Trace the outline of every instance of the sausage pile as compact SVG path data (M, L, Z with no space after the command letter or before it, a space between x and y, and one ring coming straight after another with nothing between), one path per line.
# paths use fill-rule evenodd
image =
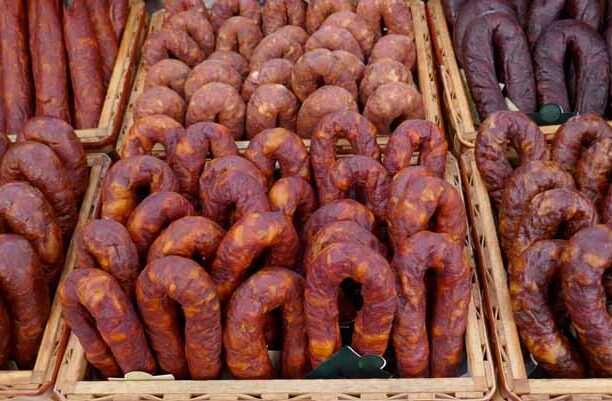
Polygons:
M612 26L605 21L599 0L444 0L445 12L451 28L456 56L465 73L478 112L483 120L494 112L508 109L506 98L510 99L519 110L527 113L536 111L546 104L557 104L566 112L586 113L612 118L612 84L610 65L612 54ZM504 83L504 89L500 90L499 82ZM607 10L608 15L612 15L612 10Z
M4 366L7 360L14 360L20 369L32 369L50 312L51 299L63 270L65 253L78 218L78 208L88 184L88 170L84 150L72 128L62 120L50 118L36 117L25 123L17 138L17 142L8 147L8 141L3 143L0 158L0 272L0 366Z
M607 301L612 295L612 255L610 251L612 207L612 128L598 115L582 115L571 119L558 129L550 150L538 126L521 112L500 111L490 115L480 126L476 142L475 155L477 166L493 202L499 213L499 239L509 265L510 291L516 323L523 343L539 364L551 377L570 378L593 377L612 377L612 317L608 311ZM511 144L520 155L519 165L515 170L506 158L506 143Z
M375 125L379 135L389 135L403 120L424 118L423 100L413 79L416 62L416 52L411 12L407 2L400 0L361 0L356 8L350 0L314 0L308 3L298 0L271 0L260 6L257 0L215 0L210 13L200 2L185 0L167 0L162 28L149 35L145 43L142 62L146 72L145 89L134 104L135 123L154 115L165 115L187 128L202 122L216 122L228 128L234 139L252 138L264 129L283 128L296 132L301 138L311 138L316 124L325 114L342 110L361 112Z

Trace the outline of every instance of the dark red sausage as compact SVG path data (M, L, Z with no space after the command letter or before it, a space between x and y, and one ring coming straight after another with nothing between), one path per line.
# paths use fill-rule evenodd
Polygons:
M121 38L127 22L129 14L129 0L109 0L110 12L110 16L112 24L118 39Z
M88 12L99 48L102 65L102 69L105 87L107 87L110 81L113 71L118 51L119 42L111 18L110 11L109 0L86 0Z

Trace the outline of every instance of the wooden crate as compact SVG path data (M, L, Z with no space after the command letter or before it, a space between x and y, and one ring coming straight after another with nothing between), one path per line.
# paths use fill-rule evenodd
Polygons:
M523 359L528 356L522 352L521 344L514 318L506 273L496 231L496 221L487 191L476 165L473 150L469 150L463 156L466 190L474 234L477 254L481 271L481 276L490 326L489 332L492 337L500 381L500 389L505 396L513 400L533 401L570 399L575 401L612 400L612 379L530 379Z
M65 350L68 337L68 332L61 317L61 310L58 297L54 297L49 318L43 336L35 364L32 370L18 370L0 371L0 399L29 395L37 395L45 392L53 385L59 369L61 359ZM78 228L92 217L97 211L99 194L102 180L111 163L110 158L104 154L92 154L87 158L90 169L89 185L81 205L77 224ZM67 252L64 270L60 279L60 284L64 280L69 271L71 271L74 263L74 251L71 243Z
M427 12L436 58L443 87L443 98L447 115L452 131L453 146L457 151L461 152L474 146L479 120L465 77L459 67L457 61L452 40L452 34L445 18L442 6L442 0L429 0L427 4ZM552 139L560 125L540 126L548 140ZM612 121L608 122L612 125Z
M412 13L415 35L415 42L417 53L417 72L415 80L418 81L419 90L423 97L425 109L425 117L443 129L444 125L438 93L437 76L425 9L423 1L406 0L410 5ZM144 89L147 70L141 63L138 68L124 119L117 142L116 153L118 154L122 146L124 138L133 123L133 106ZM164 10L159 10L152 15L147 35L161 29L164 17ZM237 141L238 149L243 150L248 146L248 141ZM155 149L159 150L162 146L157 145Z

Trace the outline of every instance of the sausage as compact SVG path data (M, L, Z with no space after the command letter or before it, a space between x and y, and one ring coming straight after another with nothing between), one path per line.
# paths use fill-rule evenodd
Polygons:
M602 18L599 1L595 0L535 0L531 2L527 18L525 30L528 36L529 42L532 47L536 46L538 40L549 28L554 22L560 18L563 12L566 18L583 22L598 31Z
M309 33L302 28L297 26L287 25L278 29L275 33L269 36L284 36L298 43L302 46L306 43L309 38Z
M10 146L0 164L0 183L5 183L13 181L26 181L41 191L52 206L58 219L64 237L69 239L76 224L78 215L77 202L75 191L66 169L61 161L51 148L37 142L27 141Z
M276 161L280 166L281 177L299 177L308 182L310 181L310 164L308 152L303 142L294 132L281 128L263 130L251 140L244 154L244 157L258 167L267 180L269 188L274 182L274 173Z
M13 234L0 234L0 288L9 313L13 318L10 323L10 336L15 360L20 369L27 369L32 367L36 358L50 312L50 297L48 288L38 256L30 243L23 237Z
M571 175L555 162L534 160L517 168L507 181L506 188L502 193L501 204L499 211L499 238L503 250L508 251L515 237L521 218L527 210L531 200L538 194L554 188L575 188L574 181Z
M500 88L496 66L504 66L503 70L498 72L504 85L507 96L522 112L535 112L537 107L536 96L536 78L534 74L530 50L525 34L514 17L504 12L489 12L481 15L471 21L463 40L463 54L459 55L462 59L468 84L481 119L487 118L490 114L502 110L507 110L507 104Z
M118 39L122 37L125 27L126 27L129 15L129 0L109 0L110 14L111 22L113 25L114 30Z
M400 377L425 377L429 371L430 377L455 377L462 361L469 306L471 298L471 271L464 250L463 243L458 243L449 235L423 231L409 238L397 248L391 265L392 269L398 273L400 285L399 289L401 301L399 302L393 336ZM425 275L429 267L435 271L435 298L430 329L428 335L427 306L427 293Z
M249 65L242 55L238 53L231 51L216 51L210 55L207 60L217 61L221 61L227 63L232 67L240 74L243 80L249 73Z
M281 35L279 30L273 34L263 38L253 52L250 62L250 67L251 71L259 69L266 62L275 59L284 59L294 63L304 54L303 45L287 36Z
M73 270L68 276L59 291L59 295L62 308L62 316L83 347L86 359L102 374L107 377L122 377L125 373L137 370L152 373L156 371L156 361L147 343L144 330L134 307L117 282L109 273L99 269L84 268Z
M67 123L59 119L44 117L35 117L29 120L17 136L17 142L33 141L41 143L51 148L61 161L75 190L76 197L80 200L86 191L89 184L89 170L84 149L74 131L72 127Z
M390 196L388 205L387 221L389 236L396 250L410 237L419 232L429 230L440 233L445 233L454 241L463 244L467 231L467 220L466 213L462 198L456 189L449 183L437 177L418 177L411 182L402 196L398 197ZM435 218L435 222L430 221Z
M305 52L320 48L332 50L343 50L352 54L362 62L364 61L364 55L358 42L348 30L329 25L328 26L322 27L312 34L306 43L304 49Z
M0 20L0 45L3 79L3 94L5 129L9 134L18 134L26 120L33 115L34 109L32 102L34 91L32 85L29 54L28 49L28 28L27 1L19 0L3 0L0 5L3 11Z
M374 34L369 27L366 21L362 16L350 11L341 11L331 15L325 20L321 26L323 28L329 26L331 26L344 29L349 31L359 44L363 55L369 56L374 45Z
M308 2L306 13L306 30L311 34L318 30L325 20L331 15L337 12L344 11L354 11L354 7L350 0L314 0Z
M186 117L186 124L189 126L199 122L217 122L227 127L230 131L235 139L239 139L243 136L245 123L246 107L242 98L235 88L224 83L212 82L205 85L195 92L187 108Z
M51 206L39 190L25 182L13 182L0 186L0 214L2 222L3 231L8 230L25 238L32 244L43 266L43 271L48 283L53 284L57 282L63 268L64 259L63 240L59 224Z
M227 51L237 51L249 62L254 50L263 37L259 25L251 19L246 17L236 16L228 19L222 24L217 33L216 50Z
M381 37L383 24L389 34L395 34L404 35L411 38L414 38L414 30L410 8L409 4L402 0L361 0L358 5L357 9L357 13L365 19L370 29L374 33L375 41Z
M601 222L607 224L611 223L612 221L612 192L608 186L608 190L605 198L602 205L601 216Z
M555 161L568 171L574 174L576 165L581 157L583 151L599 139L608 138L612 138L612 129L601 116L592 115L581 115L573 117L566 122L559 128L555 134L551 148L551 160Z
M0 364L5 365L8 360L10 356L10 350L11 331L10 322L6 307L4 302L0 300Z
M334 164L330 172L330 180L337 190L337 195L321 201L324 203L344 197L348 191L356 186L363 189L365 193L365 204L374 214L379 219L383 221L386 215L390 177L384 166L377 161L367 156L355 155L337 160Z
M266 84L260 86L255 92L248 102L246 114L246 129L247 137L253 138L262 131L269 129L281 128L294 131L296 127L297 114L300 107L298 101L292 92L284 86L279 84Z
M4 132L0 132L0 160L1 160L11 144L11 142L7 136ZM2 121L0 121L1 125Z
M582 353L586 358L594 377L610 377L612 373L612 321L606 306L606 296L602 282L604 274L608 273L612 257L609 246L612 234L608 226L598 225L581 231L570 240L562 256L561 279L564 300L573 324L575 328Z
M369 120L362 116L356 111L342 111L330 113L320 119L313 133L311 143L311 163L320 200L325 199L334 191L334 187L328 180L329 173L336 159L336 142L340 139L346 139L351 144L354 154L367 156L379 161L380 155L380 150L376 141L376 128Z
M185 83L185 100L189 103L194 94L201 88L207 84L213 82L217 82L224 83L233 87L238 91L240 91L242 84L242 79L240 74L231 66L225 62L212 60L206 60L195 67L190 73Z
M197 257L209 265L211 264L219 245L225 234L225 230L215 222L204 217L198 216L186 216L171 223L157 238L149 248L147 259L149 263L154 260L173 255L189 258Z
M330 224L341 221L350 221L354 222L368 231L373 232L375 228L375 216L370 210L363 205L351 199L340 199L326 204L322 206L313 213L304 228L303 234L303 238L307 244L312 243L314 236L325 227Z
M171 31L182 31L189 35L195 42L202 51L204 59L210 55L215 50L215 34L214 29L210 21L206 10L202 8L196 7L177 13L169 18L163 26Z
M179 31L170 31L166 28L159 31L151 32L148 36L145 42L142 54L142 62L144 66L149 67L173 56L177 58L192 67L201 62L204 58L201 50L194 41L185 32Z
M88 129L97 127L99 119L105 99L106 91L104 80L103 62L99 46L86 5L84 1L73 1L70 6L63 2L63 29L65 45L67 53L73 98L74 116L73 122L76 129Z
M455 25L461 10L464 5L470 1L467 0L442 0L442 5L446 21L451 30Z
M156 86L145 90L140 94L133 107L133 111L134 121L146 116L159 115L166 115L177 121L178 123L183 124L185 120L186 106L185 102L179 94L173 90L162 86Z
M219 298L222 303L226 302L244 278L253 262L264 251L268 249L265 266L272 266L293 268L295 263L299 244L298 237L292 223L291 219L278 212L256 212L245 216L230 228L219 246L216 257L212 265L211 276L216 285Z
M401 170L393 177L392 184L389 189L389 199L392 199L392 203L397 203L409 189L412 184L418 179L422 177L436 177L435 172L430 168L423 166L410 166L412 167L407 167Z
M384 152L384 165L390 175L394 175L402 169L411 165L412 154L415 150L419 152L418 164L430 168L438 177L443 178L446 170L446 161L448 149L448 145L445 137L440 128L432 122L425 120L411 120L401 123L395 130L391 136Z
M603 34L607 47L608 54L609 60L612 60L612 29L607 29ZM608 92L608 110L612 110L612 95L610 95L612 92L612 76L610 80ZM609 11L609 15L608 18L611 23L608 25L612 27L612 12L612 11ZM612 10L612 4L610 4L608 9Z
M150 262L139 276L136 287L136 298L142 319L161 369L179 378L190 377L195 380L216 379L221 369L222 333L220 303L215 291L215 285L207 273L195 262L189 259L177 256L169 256ZM185 319L184 334L181 330L175 302L181 306Z
M265 2L262 7L262 21L263 31L265 35L269 35L286 25L304 27L306 16L306 4L301 0L271 0Z
M411 72L414 68L416 63L416 50L413 38L408 36L392 34L388 34L377 41L372 50L369 60L369 65L383 59L390 58L399 62L406 66Z
M145 91L151 87L162 86L171 89L183 97L185 97L185 86L189 76L192 72L190 68L186 64L179 60L173 59L165 59L151 66L147 72L145 79Z
M513 172L513 168L506 157L507 144L509 141L519 154L522 164L534 160L548 160L548 151L544 135L538 126L525 114L518 112L501 111L491 114L479 127L475 144L475 162L490 195L495 204L499 204L507 181Z
M332 244L326 248L314 259L307 277L305 295L305 309L309 342L309 352L311 365L315 368L337 351L341 346L338 322L338 306L337 301L338 287L344 279L351 278L361 284L361 294L364 300L363 306L357 314L351 347L363 355L383 355L387 347L398 299L396 291L394 274L386 260L379 254L365 246L345 242Z
M29 47L31 60L33 83L35 91L35 115L52 117L71 123L69 100L68 77L68 70L62 30L59 2L54 0L29 0L28 5L28 17ZM50 64L54 68L44 68Z
M541 366L553 377L564 378L584 378L586 373L579 353L557 325L553 309L549 301L548 293L550 284L560 277L561 256L566 245L566 241L558 240L545 240L536 242L522 254L514 265L510 275L510 290L515 319L522 341Z
M216 30L219 30L223 23L231 17L239 15L251 19L258 25L261 23L261 13L260 6L257 0L214 0L213 5L212 3L211 17L213 24Z
M358 83L361 79L364 73L365 68L362 62L352 54L342 50L332 51L322 48L307 51L295 64L291 76L291 88L300 101L304 101L318 88L325 85L333 85L341 87L347 90L356 98L358 93Z
M315 192L309 182L297 176L288 176L280 179L274 183L268 194L269 203L272 211L279 211L284 215L293 219L295 225L300 231L304 226L312 214L317 209L317 204Z
M610 82L609 58L605 41L595 30L580 21L568 20L561 20L554 23L541 35L533 52L534 67L538 94L538 102L540 106L550 103L558 104L565 111L575 111L582 114L589 113L604 115L607 105L609 80ZM572 58L575 68L575 95L571 100L568 94L565 77L564 68L567 51Z
M318 89L310 95L303 103L298 113L297 126L297 132L299 136L306 139L310 138L315 130L317 125L326 115L335 112L342 111L359 112L358 106L352 94L339 86L327 85Z
M107 220L91 220L80 229L74 240L75 252L75 268L100 268L113 276L124 291L127 297L131 299L134 294L134 287L141 269L139 262L137 249L125 227L115 221Z
M122 159L112 165L104 179L101 191L101 197L102 209L101 213L102 219L113 220L125 225L131 213L139 202L138 196L145 187L151 192L166 191L176 192L179 188L179 183L169 166L161 160L149 155L142 155Z
M603 202L610 184L608 179L612 170L612 138L605 138L597 141L589 148L584 152L582 157L578 163L576 169L575 177L578 190L584 195L591 199L600 211L603 207Z
M293 64L289 61L284 59L273 59L262 63L257 69L251 71L242 86L242 97L247 104L252 95L257 89L260 86L266 84L281 84L288 88L291 88L291 77L293 68Z
M303 308L305 280L299 274L285 268L275 267L266 267L250 277L236 289L229 303L224 333L224 345L228 366L234 377L238 379L274 379L275 371L270 360L264 335L264 322L268 313L280 306L282 311L283 337L280 377L287 379L301 379L308 372L309 364L307 353L306 319Z
M413 85L400 82L389 82L378 87L378 89L369 97L364 110L364 116L370 120L376 127L379 135L386 135L390 134L395 122L413 119L424 119L425 115L423 99L417 88Z
M132 156L150 154L155 144L163 144L168 154L173 153L177 141L184 133L184 129L181 124L174 119L166 115L160 114L152 114L136 119L130 128L123 142L120 154L121 158L127 158Z
M408 84L415 84L410 69L403 64L390 58L384 58L369 64L365 69L364 74L359 86L359 98L362 105L366 104L369 97L375 92L377 88L383 84L391 82L402 82Z
M85 0L89 16L99 48L102 65L103 78L105 87L109 85L113 71L118 52L119 42L111 18L110 11L109 0Z
M209 16L204 3L199 0L163 0L162 5L168 18L174 15L186 10L195 9L200 10L207 19L210 20L210 16Z

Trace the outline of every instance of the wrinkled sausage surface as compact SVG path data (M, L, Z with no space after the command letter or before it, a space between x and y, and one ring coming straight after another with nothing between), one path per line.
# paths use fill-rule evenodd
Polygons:
M372 32L365 19L356 13L349 11L340 11L329 16L322 25L322 27L333 26L345 29L349 31L359 44L363 54L368 57L374 44L374 33Z
M303 238L307 243L311 243L315 235L322 229L329 224L340 221L352 221L371 232L374 230L376 221L373 213L368 208L354 200L350 199L340 199L322 206L313 213L304 228L303 234Z
M412 21L412 15L410 9L409 4L402 0L361 0L358 5L356 12L366 20L370 29L374 34L376 39L380 38L382 31L382 26L386 27L389 34L398 34L410 37L414 37L414 29Z
M268 35L276 31L283 26L288 25L304 27L306 18L306 4L301 0L271 0L265 2L262 7L262 22L264 34Z
M275 59L284 59L294 63L302 56L304 52L302 44L288 36L281 34L280 30L262 39L258 46L254 50L250 62L250 69L253 71L259 69L266 62ZM296 27L294 28L301 29Z
M231 51L216 51L210 55L207 60L220 61L227 63L231 66L240 74L243 79L248 75L249 71L249 65L242 55L238 53Z
M235 139L239 139L243 136L246 111L246 106L241 96L235 88L227 84L216 82L212 82L205 85L195 92L187 108L186 117L186 124L189 126L199 122L216 122L227 127L230 131Z
M312 34L322 25L326 18L334 13L342 11L354 11L354 7L350 0L314 0L308 2L306 14L306 28L308 33Z
M363 53L358 42L348 30L334 26L329 25L320 28L310 36L304 47L305 52L320 48L332 50L343 50L352 54L363 62L364 58Z
M244 100L247 104L252 95L260 85L269 84L281 84L288 88L291 88L291 78L293 66L293 63L288 60L282 59L272 59L262 63L258 68L251 71L242 86L242 91L241 93Z
M608 191L610 174L612 173L612 138L605 138L597 141L583 153L583 155L577 165L575 174L576 184L580 192L592 200L598 209L601 209L603 201Z
M399 82L390 82L379 86L375 92L369 97L364 110L364 116L370 120L377 127L378 135L389 135L397 123L412 119L424 119L425 115L423 99L416 86Z
M155 86L162 86L173 90L183 97L185 97L185 85L188 78L191 73L191 68L181 61L174 59L166 59L160 61L149 68L146 75L145 82L145 90Z
M239 16L235 16L226 20L221 26L217 33L216 50L221 51L237 51L248 61L249 61L256 47L262 39L263 35L258 24L249 18Z
M230 18L234 16L242 16L251 19L259 26L261 19L261 11L260 6L257 0L215 0L212 5L211 14L211 19L216 30L219 30L223 23Z
M98 43L102 65L102 69L104 86L108 87L112 76L118 52L119 42L114 30L114 27L111 20L109 4L109 0L85 0L88 11L89 18L92 26L95 37Z
M253 94L248 103L246 113L246 132L248 137L252 138L263 131L268 129L283 128L289 130L294 131L296 126L297 114L299 110L299 105L298 101L292 92L284 86L280 84L266 84L260 86Z
M133 109L134 121L146 116L157 115L166 115L172 118L182 125L185 121L186 105L180 94L169 88L161 86L156 86L145 90L138 98L135 103Z
M130 128L123 141L120 153L121 158L127 158L132 156L150 154L155 144L162 144L169 155L173 153L177 142L180 137L184 135L184 129L182 125L174 119L166 115L160 114L152 114L137 119Z
M197 65L190 73L185 83L185 100L189 103L194 94L201 88L207 84L213 82L218 82L227 84L239 91L242 85L242 79L240 74L236 71L234 67L222 61L211 60L209 59Z
M408 36L393 34L388 34L377 41L373 48L368 62L371 64L386 58L390 58L399 62L406 66L408 69L413 70L416 63L416 50L413 38Z
M360 83L359 88L359 98L362 105L366 104L368 99L376 90L380 85L390 82L403 82L407 84L415 84L410 69L400 62L390 58L383 58L368 65L364 72L363 78Z
M305 138L310 138L315 130L318 123L328 114L339 111L347 111L358 112L358 107L353 96L350 92L340 87L331 85L327 85L318 89L309 96L303 103L298 114L297 127L297 132L300 137Z

